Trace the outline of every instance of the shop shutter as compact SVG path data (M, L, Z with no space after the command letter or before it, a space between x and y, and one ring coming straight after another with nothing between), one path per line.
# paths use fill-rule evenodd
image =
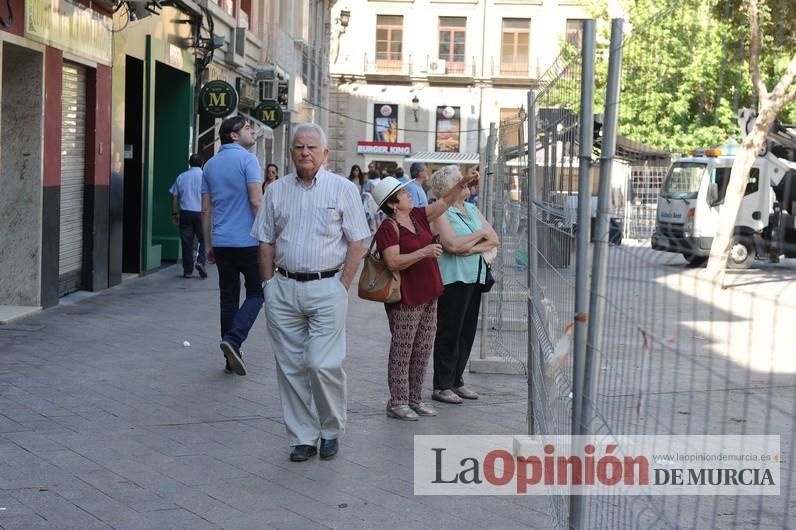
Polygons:
M84 67L65 62L63 66L62 91L61 189L60 224L59 277L59 293L61 296L79 290L83 257L84 211L85 167L86 99L86 72Z

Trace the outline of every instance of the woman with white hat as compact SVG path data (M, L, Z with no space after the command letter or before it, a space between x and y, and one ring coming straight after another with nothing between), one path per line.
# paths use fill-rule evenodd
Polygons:
M401 271L401 301L384 305L392 334L388 366L388 382L391 397L386 409L387 417L404 420L416 420L421 416L434 416L437 412L421 400L421 392L427 364L433 348L437 319L436 301L444 290L436 258L443 254L442 246L433 242L430 223L444 213L470 184L478 181L478 171L474 168L471 172L438 201L426 207L414 208L410 192L404 189L409 182L402 183L393 177L387 177L378 182L372 190L373 197L387 218L379 227L375 235L377 247L388 268L393 271Z

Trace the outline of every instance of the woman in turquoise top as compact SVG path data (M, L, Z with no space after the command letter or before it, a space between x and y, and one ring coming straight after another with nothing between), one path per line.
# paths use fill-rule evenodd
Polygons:
M434 346L434 388L432 399L448 403L462 403L462 399L478 399L478 394L464 386L463 373L469 358L476 331L482 289L486 276L486 265L483 254L493 254L499 243L497 234L475 205L465 202L471 191L465 187L451 207L433 223L433 229L439 236L445 253L438 260L445 291L438 300L437 312L438 320ZM448 165L435 172L429 179L429 185L436 197L443 197L462 177L457 165ZM468 171L477 172L477 166Z

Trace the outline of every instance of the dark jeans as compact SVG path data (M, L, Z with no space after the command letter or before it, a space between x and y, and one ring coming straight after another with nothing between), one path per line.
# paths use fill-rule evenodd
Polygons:
M445 286L444 294L438 299L437 312L437 330L434 345L434 366L433 386L435 390L445 390L464 385L463 374L469 358L476 333L481 297L481 284L456 282Z
M194 265L193 258L193 248L194 236L198 241L198 249L197 262L203 264L206 262L205 251L205 245L203 235L201 217L201 212L196 212L184 210L180 210L179 217L179 223L181 242L183 270L185 274L192 274Z
M264 296L258 262L258 246L251 247L213 247L219 278L220 302L220 319L222 339L239 348L246 339L250 330L254 323L263 304ZM246 292L244 303L240 305L240 274L244 276Z

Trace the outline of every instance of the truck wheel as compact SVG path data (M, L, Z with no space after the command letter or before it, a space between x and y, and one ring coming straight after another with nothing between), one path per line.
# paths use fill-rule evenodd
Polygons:
M699 256L687 253L683 253L683 256L688 263L688 266L691 267L696 268L704 266L708 260L708 256Z
M755 247L751 239L743 236L734 236L732 242L730 249L727 266L728 269L749 269L756 255Z

